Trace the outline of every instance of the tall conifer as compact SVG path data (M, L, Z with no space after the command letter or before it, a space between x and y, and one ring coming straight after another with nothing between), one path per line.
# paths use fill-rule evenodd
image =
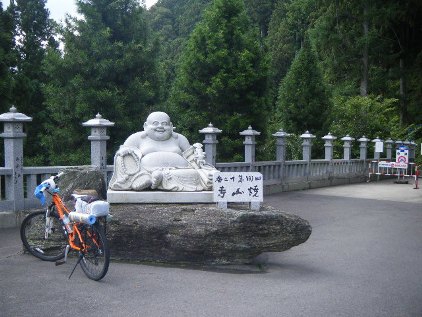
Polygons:
M44 103L45 99L42 91L42 87L46 82L46 77L43 71L42 66L48 48L53 49L57 49L58 45L54 37L54 32L55 22L49 18L49 11L46 7L46 0L16 0L11 6L10 10L13 11L14 21L14 32L15 44L14 48L16 55L16 66L14 69L12 98L13 102L19 110L33 118L33 123L27 126L27 135L25 149L25 164L32 165L44 164L42 146L39 139L42 132L40 128L42 123L46 118L44 108Z
M247 128L250 124L257 130L262 130L265 126L265 120L267 113L267 105L265 96L267 79L267 64L260 45L258 31L252 28L242 0L215 0L205 13L204 18L195 28L183 53L170 100L170 108L175 118L176 125L193 139L198 138L197 130L211 122L224 131L219 148L220 159L229 159L233 153L242 153L242 142L239 137L239 132Z
M78 0L77 5L81 19L69 18L63 32L64 49L62 54L50 54L46 68L51 77L45 91L47 98L47 105L51 118L45 127L53 133L44 137L44 141L51 155L52 164L89 164L89 145L86 139L88 131L81 130L81 123L92 118L98 113L110 120L116 122L116 128L110 129L110 161L117 148L130 134L140 130L143 122L157 100L159 81L156 64L157 44L152 41L145 17L145 12L137 0Z
M277 124L282 123L279 127L291 133L301 134L307 130L314 134L321 136L326 132L327 124L327 118L330 108L330 100L319 68L317 62L315 54L308 39L305 38L303 46L296 56L286 76L281 82L279 90L279 95L277 103Z

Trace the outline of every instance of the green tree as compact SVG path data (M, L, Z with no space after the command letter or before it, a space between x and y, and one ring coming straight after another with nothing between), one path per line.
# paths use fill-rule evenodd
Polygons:
M333 88L335 96L351 97L357 95L378 95L389 98L400 99L397 105L400 115L402 124L409 124L422 117L422 107L420 95L422 79L420 65L422 46L422 5L420 1L409 0L395 1L383 1L379 0L369 1L328 1L320 0L318 8L318 17L311 32L324 71L324 75Z
M250 17L256 23L259 28L261 37L265 38L268 34L268 28L270 20L276 1L277 0L245 0L245 4Z
M43 154L40 150L41 146L39 141L41 132L39 128L45 119L45 114L43 104L45 99L41 87L46 83L46 77L42 69L42 64L48 48L57 49L58 44L54 38L54 31L55 23L49 17L49 12L45 5L47 0L16 0L16 4L12 4L15 24L14 33L16 44L14 48L17 56L17 62L13 79L13 101L18 109L33 118L33 123L27 127L27 136L25 148L25 164L33 165L42 163L42 158Z
M8 10L4 11L2 3L0 0L0 109L1 113L9 110L11 99L11 73L10 69L15 65L15 60L13 52L13 47L14 43L13 38L13 20L12 16Z
M148 15L152 30L155 31L160 43L160 51L158 52L159 68L163 78L162 87L162 104L166 101L169 96L170 89L176 76L176 71L177 63L192 31L197 23L201 20L203 12L212 0L161 0L148 11Z
M356 138L362 137L363 134L369 137L385 137L400 138L402 137L399 125L399 117L397 109L397 99L387 98L383 98L379 96L369 95L370 96L334 97L335 106L331 116L332 120L330 130L333 135L342 136L348 134Z
M276 111L274 131L282 128L290 133L300 134L308 130L312 133L322 137L327 131L327 118L331 109L331 102L323 79L316 58L314 51L309 40L304 40L303 46L296 56L287 74L280 84L279 95L276 105Z
M384 28L384 36L390 40L391 46L391 53L387 56L389 57L387 66L390 66L388 70L394 74L394 78L398 79L398 95L396 90L396 95L400 101L400 122L405 125L422 122L422 22L422 5L421 1L411 0L391 1L382 4L390 9L391 14Z
M314 20L313 12L316 12L316 3L312 0L285 0L277 2L273 11L270 22L267 40L268 50L268 54L270 61L270 92L273 106L275 104L280 83L287 73L293 60L303 44L306 32L312 27Z
M366 95L370 92L370 85L368 77L372 61L370 58L373 54L374 49L377 36L377 29L372 22L374 22L376 10L375 1L370 2L366 0L353 1L343 0L334 2L323 0L319 2L318 11L318 18L315 22L311 35L315 43L315 46L322 62L322 67L325 71L325 75L331 83L335 83L335 88L340 94L355 95L355 94Z
M232 159L234 153L242 153L242 141L239 136L239 132L247 128L250 123L256 130L263 130L266 125L267 109L267 101L265 97L267 82L267 65L262 49L259 43L259 35L252 27L242 0L215 0L204 14L204 18L195 28L183 53L169 104L174 123L192 139L197 139L197 129L205 126L210 122L223 130L219 150L220 159Z
M155 56L157 49L157 43L151 40L150 32L146 22L145 11L136 0L78 0L77 5L81 19L69 18L62 32L64 47L62 55L51 51L45 64L46 71L50 76L50 80L44 89L47 99L46 103L50 118L44 127L50 134L44 136L43 141L47 149L52 164L84 164L89 163L87 132L81 129L81 122L92 118L98 113L110 120L116 122L116 127L110 130L110 153L114 153L127 136L140 129L142 123L157 101L159 82Z

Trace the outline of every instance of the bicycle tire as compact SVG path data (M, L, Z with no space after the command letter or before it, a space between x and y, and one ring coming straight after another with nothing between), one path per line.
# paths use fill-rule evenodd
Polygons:
M81 262L80 262L82 269L88 278L97 281L102 279L107 273L109 265L110 259L110 252L107 241L106 237L102 228L98 223L93 225L83 225L82 229L80 229L86 247L81 251Z
M67 238L61 223L57 215L53 213L50 214L51 224L51 228L47 229L46 216L46 211L37 211L26 216L23 221L20 228L20 233L21 239L25 248L29 253L38 258L45 261L56 261L62 259L65 255L65 251L67 243ZM46 239L46 231L48 230L48 236Z

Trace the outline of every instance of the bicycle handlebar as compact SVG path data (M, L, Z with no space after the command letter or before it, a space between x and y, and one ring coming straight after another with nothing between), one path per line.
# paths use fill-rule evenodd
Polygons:
M64 172L61 172L57 174L58 175L52 176L50 177L54 180L60 179L59 178L64 175Z
M56 175L50 177L37 186L34 192L35 197L36 197L40 200L42 205L46 204L45 203L45 191L46 191L52 195L54 191L58 191L58 188L56 188L55 180L56 181L65 173L61 172ZM53 189L53 192L49 191Z

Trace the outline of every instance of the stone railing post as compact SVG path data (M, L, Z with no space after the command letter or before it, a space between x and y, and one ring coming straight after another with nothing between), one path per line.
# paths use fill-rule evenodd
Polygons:
M307 162L306 168L306 172L305 173L308 178L310 174L310 173L312 153L312 139L316 137L313 135L308 131L307 131L299 137L303 139L302 148L302 159Z
M359 140L358 138L358 142L360 142L360 146L359 144L360 150L360 160L366 160L367 158L367 145L370 140L364 136L362 136Z
M379 142L383 142L383 140L379 139L379 137L376 138L371 141L374 143L374 160L379 160L381 155L381 152L377 152L376 149L376 144Z
M392 160L392 152L394 141L390 138L385 141L386 147L386 156L387 160Z
M215 166L216 162L217 151L217 147L216 145L218 144L217 135L218 134L222 132L223 131L215 127L210 123L207 127L201 130L198 132L205 135L205 140L204 138L203 143L205 147L205 152L206 156L205 159L207 163L213 165L211 166Z
M284 178L285 172L284 172L286 156L286 138L290 135L281 129L280 130L273 134L272 135L276 137L276 161L280 162L280 168L278 177L282 180L284 180Z
M334 146L333 141L337 139L338 138L332 135L329 133L325 136L321 138L325 141L324 148L325 146L325 160L331 161L333 158L333 150Z
M314 139L316 137L313 135L309 133L311 132L307 131L299 137L303 139L302 148L302 159L309 162L311 161L312 147L312 139Z
M13 211L20 211L24 209L24 190L23 186L24 182L23 177L23 139L27 136L23 131L23 123L32 121L32 118L25 115L25 114L17 112L16 108L12 106L8 113L4 113L0 115L0 121L4 123L4 132L0 135L4 140L4 167L12 169L12 174L6 177L6 200L13 200Z
M275 138L276 136L276 161L280 161L284 162L286 157L286 137L288 137L290 135L281 129L274 134L272 134Z
M239 134L245 137L245 141L243 143L245 146L245 162L250 163L256 162L255 161L255 153L256 145L255 138L256 136L261 134L261 133L255 130L254 131L250 125L248 129L241 132Z
M107 160L106 143L110 138L107 134L107 128L114 126L114 123L102 118L102 116L98 113L94 119L91 119L81 124L85 127L91 127L91 135L87 137L91 142L91 165L98 167L106 176Z
M351 153L352 143L355 139L351 137L348 135L347 135L341 139L344 143L343 148L344 148L343 155L343 159L346 160L350 161L351 159Z

